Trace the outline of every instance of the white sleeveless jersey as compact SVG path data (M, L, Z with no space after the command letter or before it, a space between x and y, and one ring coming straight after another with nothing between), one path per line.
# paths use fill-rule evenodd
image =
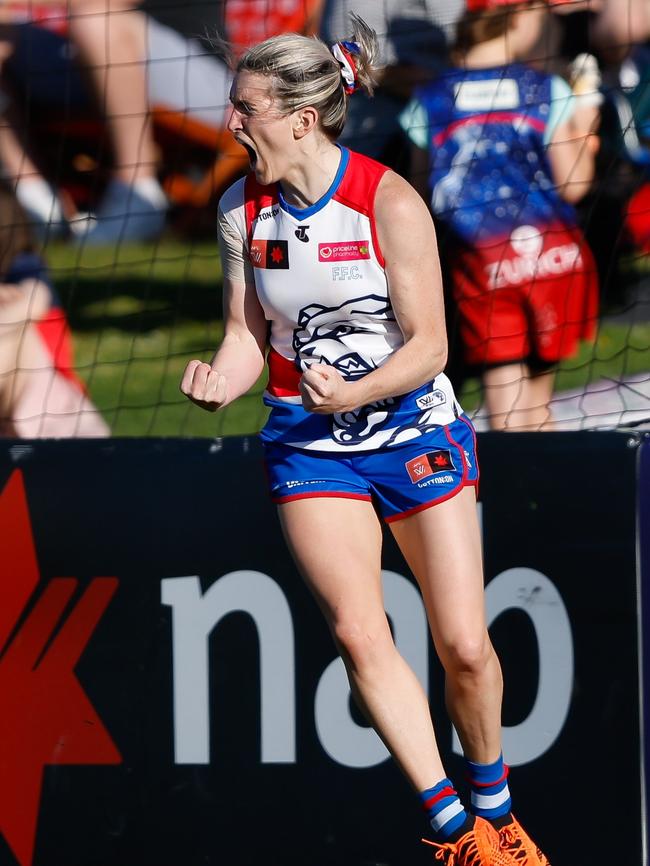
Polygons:
M410 441L435 427L451 423L461 411L448 378L442 373L416 391L382 400L343 414L320 415L304 411L298 389L299 376L314 362L334 366L346 381L353 381L380 367L403 342L403 336L393 313L383 259L377 239L374 216L374 196L380 180L387 168L367 158L341 147L341 164L331 187L319 201L307 209L296 209L285 202L278 185L260 186L251 175L234 183L221 199L220 208L227 223L241 236L253 270L257 294L270 325L269 382L263 399L272 409L261 438L309 450L344 452L374 450Z

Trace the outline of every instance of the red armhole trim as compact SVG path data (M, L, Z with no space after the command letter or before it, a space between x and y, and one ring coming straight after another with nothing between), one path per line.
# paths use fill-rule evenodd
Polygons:
M253 223L262 209L273 205L277 200L277 191L275 186L264 186L258 183L253 174L246 175L244 186L244 205L245 211L247 240L249 251L252 239Z
M378 178L373 191L372 198L372 207L370 215L371 232L373 245L377 256L377 259L382 268L385 268L385 261L378 238L376 226L375 211L375 199L378 186L381 179L385 173Z
M389 169L376 161L350 150L350 161L341 185L333 197L355 210L368 216L370 223L373 247L379 264L384 269L385 262L376 231L375 210L375 200L377 188L382 178Z

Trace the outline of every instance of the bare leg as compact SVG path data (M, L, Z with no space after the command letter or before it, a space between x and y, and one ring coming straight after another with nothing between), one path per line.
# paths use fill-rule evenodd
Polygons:
M3 104L3 108L0 114L0 160L6 173L14 183L21 177L40 177L37 167L27 154L11 120L7 115L7 111L9 103L9 97L0 83L0 100ZM0 73L5 62L13 54L13 46L10 40L2 38L5 30L0 25Z
M436 742L427 699L416 677L395 647L384 609L380 577L381 529L373 508L368 502L331 498L297 500L280 506L279 513L285 536L296 562L322 610L344 661L355 697L416 792L427 789L445 776ZM337 556L327 555L334 542Z
M167 201L156 176L156 157L148 101L146 59L147 55L146 35L147 19L142 13L133 10L131 0L71 0L70 36L78 46L82 60L87 66L108 125L113 144L115 163L112 177L95 212L95 222L80 221L71 225L74 234L89 244L116 243L126 240L143 240L157 237L164 227Z
M41 436L67 437L76 436L100 437L109 435L108 427L99 413L80 388L55 369L52 357L35 324L49 307L49 288L38 280L26 280L18 286L0 286L0 435L33 438Z
M478 763L492 763L501 754L501 720L502 680L500 666L488 635L485 616L481 547L474 489L467 488L450 500L390 524L391 529L422 590L435 646L446 673L446 696L448 711L460 738L466 757Z
M0 103L4 103L0 116L0 163L14 190L17 198L26 214L34 223L36 227L49 226L50 231L59 231L63 226L63 209L56 193L42 175L31 155L28 141L22 131L25 127L25 122L15 104L11 104L0 83ZM11 56L13 48L10 42L0 39L0 66Z
M72 0L69 27L70 38L78 45L82 60L87 65L103 110L108 120L116 160L115 177L129 185L138 179L154 176L156 160L149 113L146 80L146 17L132 8L128 0Z
M483 375L483 386L490 427L495 430L516 431L535 431L552 429L553 422L549 406L553 391L554 371L550 370L540 374L532 374L527 365L522 363L514 363L488 369Z
M39 170L27 152L22 141L18 137L14 127L7 116L1 116L0 121L0 159L6 172L13 183L21 178L34 178L41 177Z
M532 373L527 382L527 402L529 407L526 418L527 429L532 430L546 431L554 429L555 425L550 408L550 404L553 394L555 378L555 369L550 369L540 373Z
M25 336L29 326L26 322L21 303L15 303L5 298L0 304L0 432L6 436L16 435L12 424L13 410L16 400L20 398L19 366L18 361Z

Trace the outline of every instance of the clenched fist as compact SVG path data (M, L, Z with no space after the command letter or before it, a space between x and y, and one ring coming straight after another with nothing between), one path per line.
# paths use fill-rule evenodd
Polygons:
M329 414L338 413L349 410L352 406L349 401L351 385L345 381L336 369L328 365L320 364L313 364L302 376L299 383L299 389L302 399L303 407L308 411L320 414Z
M228 395L228 384L225 376L213 369L210 365L199 360L191 360L187 365L180 386L181 392L201 408L213 412L217 410L226 402Z

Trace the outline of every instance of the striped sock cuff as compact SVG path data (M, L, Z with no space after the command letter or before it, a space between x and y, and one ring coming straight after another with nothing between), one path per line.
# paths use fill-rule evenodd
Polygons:
M467 761L471 791L471 807L474 814L487 819L494 819L507 814L511 809L511 798L507 780L509 771L501 755L498 760L491 764L478 764Z
M431 826L438 837L444 839L449 838L455 831L461 827L468 817L466 812L450 780L444 779L433 787L420 793L420 798L423 806L428 816Z
M507 785L499 792L491 795L479 794L472 791L471 796L471 805L473 814L488 819L496 818L506 814L511 811L511 796Z

